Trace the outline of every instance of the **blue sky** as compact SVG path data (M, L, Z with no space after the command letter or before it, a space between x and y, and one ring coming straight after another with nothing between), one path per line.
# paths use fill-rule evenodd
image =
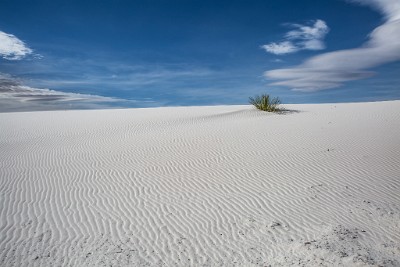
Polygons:
M400 99L400 0L302 0L182 1L171 0L135 1L116 0L112 1L86 0L75 1L1 0L0 8L0 110L9 111L77 108L176 106L185 105L246 104L249 96L266 92L279 97L286 103L305 103L371 101Z

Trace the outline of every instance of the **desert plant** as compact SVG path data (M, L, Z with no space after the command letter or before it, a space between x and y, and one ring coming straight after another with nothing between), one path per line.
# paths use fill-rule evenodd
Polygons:
M281 103L280 99L278 97L272 98L267 94L263 94L260 96L258 95L253 98L254 97L250 97L249 99L249 103L256 107L258 109L269 112L276 112L280 110L278 107Z

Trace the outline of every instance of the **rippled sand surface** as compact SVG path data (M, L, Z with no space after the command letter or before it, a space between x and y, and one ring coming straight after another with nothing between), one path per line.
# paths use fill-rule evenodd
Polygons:
M118 110L62 111L0 114L0 266L286 266L291 265L400 266L400 101L372 103L286 105L291 112L271 114L258 111L249 106L188 107Z

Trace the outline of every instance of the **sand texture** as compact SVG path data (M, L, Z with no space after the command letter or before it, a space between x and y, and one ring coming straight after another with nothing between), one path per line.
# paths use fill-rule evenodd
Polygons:
M298 266L400 266L400 101L370 103L287 105L293 111L282 114L268 114L247 106L185 107L119 110L63 111L0 114L0 266Z

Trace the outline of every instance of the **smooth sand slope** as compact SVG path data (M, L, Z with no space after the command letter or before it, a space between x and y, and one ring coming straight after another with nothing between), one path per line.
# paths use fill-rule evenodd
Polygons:
M264 113L247 106L190 107L122 110L65 111L0 114L0 266L284 266L295 265L316 266L400 266L400 101L374 103L303 105L289 105L285 107L299 111L281 115Z

